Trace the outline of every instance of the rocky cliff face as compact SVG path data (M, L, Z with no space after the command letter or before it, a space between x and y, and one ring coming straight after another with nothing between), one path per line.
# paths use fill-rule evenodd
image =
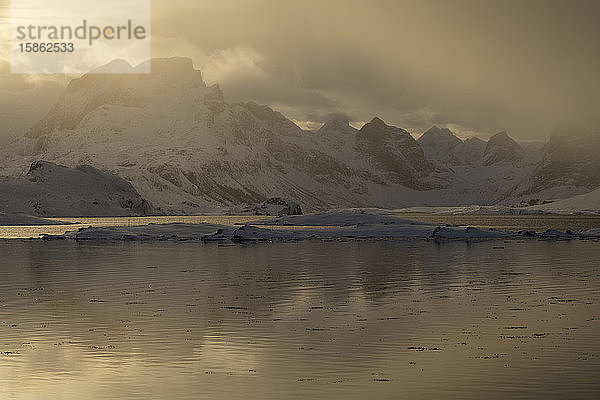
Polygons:
M409 188L418 189L427 189L432 187L423 182L423 177L434 170L433 166L425 157L423 150L412 136L405 130L385 124L383 120L376 118L363 126L356 134L356 147L358 151L365 155L375 168L384 173L389 180Z

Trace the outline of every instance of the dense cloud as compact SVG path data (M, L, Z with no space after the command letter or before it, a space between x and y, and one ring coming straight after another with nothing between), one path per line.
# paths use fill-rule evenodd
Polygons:
M449 126L466 136L479 133L484 136L503 130L520 139L545 139L555 127L566 125L599 125L597 110L600 87L600 27L597 23L600 7L597 1L510 0L499 2L472 0L435 1L359 0L297 1L267 0L207 0L196 2L185 0L155 0L153 4L152 40L154 57L178 55L192 57L209 83L220 83L229 101L253 100L270 105L308 126L317 125L334 112L344 113L356 121L367 121L375 115L418 134L433 124Z

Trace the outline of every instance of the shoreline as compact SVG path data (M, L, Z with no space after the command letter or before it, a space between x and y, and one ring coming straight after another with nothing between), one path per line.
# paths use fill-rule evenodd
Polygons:
M38 238L17 238L26 240L125 241L193 241L225 243L276 242L314 240L328 241L369 240L418 240L453 241L532 239L555 240L593 240L600 239L600 229L596 228L577 231L550 229L540 232L528 229L514 230L426 222L402 218L396 215L369 212L362 210L346 210L315 214L278 217L258 218L246 222L229 224L200 222L196 223L173 222L169 223L149 223L145 225L110 226L88 226L58 234L44 234Z

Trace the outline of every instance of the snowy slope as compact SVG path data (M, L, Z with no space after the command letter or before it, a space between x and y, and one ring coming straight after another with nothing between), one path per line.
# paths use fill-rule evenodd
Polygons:
M32 164L28 172L24 177L0 179L0 211L13 215L17 213L22 213L39 216L67 217L72 216L116 216L157 214L158 210L141 197L129 183L116 176L104 173L90 166L81 166L74 169L47 162L39 161Z
M591 212L596 214L600 214L600 188L588 193L571 197L566 199L558 200L551 203L530 207L532 209L554 212L561 213Z

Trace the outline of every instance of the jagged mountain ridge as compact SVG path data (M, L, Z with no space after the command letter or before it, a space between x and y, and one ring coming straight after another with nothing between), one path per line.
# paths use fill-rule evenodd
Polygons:
M87 164L117 174L132 183L142 196L172 213L199 213L217 211L244 204L256 204L272 197L284 196L299 201L308 211L343 206L370 206L392 208L419 205L491 204L510 201L516 187L523 184L537 167L538 155L520 153L522 157L503 157L502 152L513 139L487 142L474 138L463 141L446 128L435 127L417 141L407 132L375 118L358 130L350 126L346 117L335 116L316 132L305 132L284 116L268 107L249 102L233 104L226 103L218 85L208 87L188 58L152 59L152 75L86 75L72 81L47 116L29 131L26 137L17 144L21 164L36 159L45 159L72 166ZM493 162L487 164L483 156L495 153Z
M416 142L406 131L388 126L376 118L360 132L342 124L344 132L338 133L334 124L331 135L305 132L281 114L267 107L252 103L227 104L218 86L207 87L188 59L158 59L153 61L151 76L87 75L73 81L46 117L28 132L22 151L29 157L41 158L68 165L90 164L115 173L132 182L144 197L172 212L204 212L234 205L256 203L282 194L297 200L309 209L324 209L337 204L391 206L401 203L402 199L394 199L395 187L405 191L436 187L424 169L432 169ZM388 193L382 202L372 186ZM345 148L343 152L336 151L334 147Z
M531 175L541 156L537 151L526 152L505 132L494 135L487 142L476 137L470 138L463 141L447 128L441 128L434 126L419 138L419 143L441 171L442 180L449 182L445 195L451 196L455 193L461 193L465 201L461 204L514 204L511 195L518 186Z

